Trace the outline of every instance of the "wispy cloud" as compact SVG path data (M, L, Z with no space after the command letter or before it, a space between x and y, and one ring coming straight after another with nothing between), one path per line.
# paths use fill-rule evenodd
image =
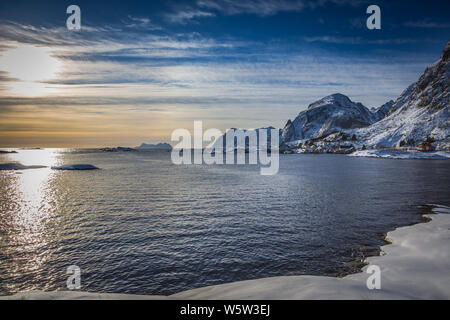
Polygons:
M173 12L165 14L165 18L170 22L179 24L198 23L198 18L214 17L218 14L225 15L232 15L251 14L263 17L271 16L284 12L300 12L306 9L313 10L331 3L332 4L342 6L346 5L355 6L369 2L366 0L279 0L248 0L244 1L232 0L196 0L194 5L190 4L186 6L178 4L173 7Z
M309 0L252 0L245 1L227 0L197 0L197 5L201 8L217 11L227 15L246 14L255 14L262 17L274 15L280 12L299 12L305 9L315 9L330 3L337 5L349 5L356 6L368 2L364 0L321 0L317 1Z
M279 96L289 92L287 100L294 101L306 92L335 91L344 85L352 91L366 92L357 76L371 66L375 69L382 68L387 74L396 72L387 66L381 66L373 61L353 59L351 63L345 59L330 58L330 62L320 62L313 58L314 53L291 53L281 48L277 49L277 45L247 43L231 39L224 41L206 38L199 34L187 34L172 36L163 36L151 34L136 34L132 32L118 33L108 32L113 27L91 28L88 32L75 34L76 39L70 38L74 35L63 28L40 28L15 24L2 25L0 36L2 42L12 46L20 41L31 44L51 46L53 55L62 61L63 67L56 78L46 82L50 85L60 86L58 90L68 96L75 96L85 103L93 103L87 97L93 97L102 103L126 103L151 104L159 103L172 104L204 104L275 103L274 99L280 101L284 99ZM324 36L304 38L308 42L357 43L367 41L361 38ZM401 91L401 87L408 83L400 80L401 84L393 84L391 92ZM347 66L338 73L328 73L334 64L336 70L339 66ZM75 104L71 99L57 99L58 103ZM384 39L379 41L387 42L395 40ZM371 83L378 81L374 75ZM0 74L4 78L2 82L9 76ZM398 39L394 41L410 41Z
M441 23L433 21L432 21L429 19L425 19L423 20L406 22L402 25L406 27L417 28L450 28L450 23Z
M185 57L198 56L199 51L220 48L232 47L240 43L230 41L226 42L219 42L212 38L204 37L197 33L190 33L170 35L160 35L152 33L143 33L138 30L127 30L116 26L92 27L84 25L81 32L72 32L63 27L50 28L46 27L37 27L12 23L0 23L1 52L15 47L19 44L26 44L52 47L57 55L68 58L86 57L95 54L110 57L114 56L167 57L180 57L180 52Z
M127 19L123 19L122 21L127 28L137 28L141 30L160 30L163 28L160 26L155 24L147 17L136 17L128 14Z
M213 17L216 15L214 13L200 10L190 9L184 9L183 11L179 11L174 13L170 13L166 15L166 19L171 23L182 24L186 24L187 22L191 22L198 18Z
M196 2L199 7L212 10L219 11L225 14L231 15L247 13L254 14L261 16L267 16L275 14L279 12L288 11L300 11L304 9L305 5L305 1L301 0L295 1L280 0L276 1L268 0L255 0L243 1L221 0L200 0Z
M325 36L304 37L303 39L307 42L313 43L316 42L328 43L337 44L345 44L354 45L365 44L388 45L399 45L403 44L426 43L440 43L440 40L428 39L406 38L392 38L370 39L359 36L351 37L345 36L323 35Z

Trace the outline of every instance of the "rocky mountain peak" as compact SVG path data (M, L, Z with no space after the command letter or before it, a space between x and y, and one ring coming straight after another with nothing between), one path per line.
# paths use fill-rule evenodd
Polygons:
M372 124L375 120L375 116L362 104L351 101L349 97L340 93L336 93L325 97L309 105L307 109L299 113L294 121L288 121L282 131L282 137L284 142L314 138L326 135L332 132L364 127Z
M313 103L308 106L308 109L312 109L320 106L327 105L347 106L351 104L352 104L352 102L349 97L343 94L339 93L334 93L336 94L329 95Z

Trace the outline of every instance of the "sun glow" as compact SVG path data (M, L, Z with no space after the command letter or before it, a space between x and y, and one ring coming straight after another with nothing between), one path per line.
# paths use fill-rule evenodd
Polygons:
M4 53L0 58L0 70L7 72L9 76L18 81L12 81L8 83L11 88L11 93L21 95L33 95L31 96L46 94L52 92L52 88L47 85L43 82L54 78L60 68L61 62L51 55L51 49L47 47L25 46L20 46Z

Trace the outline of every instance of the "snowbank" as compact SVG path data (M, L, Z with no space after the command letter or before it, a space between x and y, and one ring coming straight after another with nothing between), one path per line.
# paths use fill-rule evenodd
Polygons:
M370 150L366 150L356 151L348 156L367 157L385 158L394 159L450 159L450 152L446 151L423 152L415 151L401 151L381 150L374 149Z
M100 169L90 164L74 164L72 165L66 165L54 167L52 167L52 169L57 170L93 170Z
M434 214L424 216L431 220L426 223L420 223L412 226L402 227L388 233L386 239L393 243L381 247L382 252L381 256L369 257L364 261L369 264L359 273L340 278L320 276L294 276L276 277L238 282L201 288L182 292L168 297L156 296L145 296L117 294L102 294L78 292L36 292L20 293L3 299L165 299L314 299L450 299L450 208L433 204ZM369 290L366 284L370 275L365 271L372 266L378 266L381 271L381 288Z

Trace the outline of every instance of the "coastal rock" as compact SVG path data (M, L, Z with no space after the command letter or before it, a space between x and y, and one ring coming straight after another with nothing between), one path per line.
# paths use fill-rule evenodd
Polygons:
M99 168L90 164L75 164L71 165L67 165L59 166L52 167L52 169L57 170L95 170L99 169Z
M35 169L46 168L46 166L35 165L31 165L29 166L18 163L3 163L5 164L0 164L0 171L9 170L16 170Z
M127 147L117 147L115 148L104 148L100 149L101 151L108 152L121 152L119 151L126 152L137 151L136 149Z

